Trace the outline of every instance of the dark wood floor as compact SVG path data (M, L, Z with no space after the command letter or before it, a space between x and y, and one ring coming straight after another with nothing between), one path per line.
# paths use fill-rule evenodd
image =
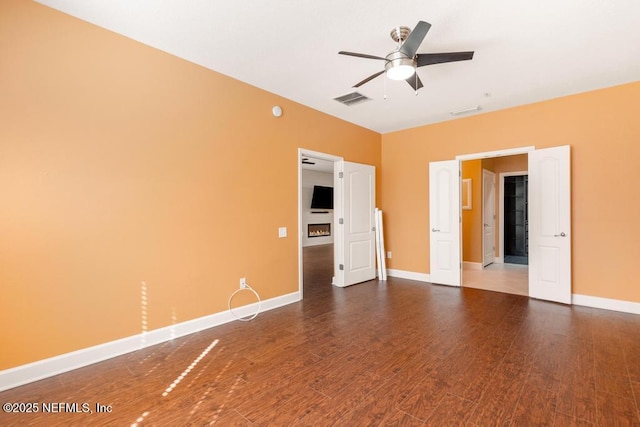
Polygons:
M252 322L234 322L49 379L0 393L0 402L70 402L111 405L112 413L74 414L0 414L0 425L181 425L330 425L349 426L372 425L504 425L607 426L640 425L640 316L543 302L520 296L463 288L450 288L391 278L386 283L374 281L342 289L330 286L329 246L306 250L305 299L301 302L261 314Z

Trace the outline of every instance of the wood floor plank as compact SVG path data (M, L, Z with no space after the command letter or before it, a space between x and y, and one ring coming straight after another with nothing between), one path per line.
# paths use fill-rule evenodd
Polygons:
M391 380L379 385L372 393L365 395L361 401L351 407L349 411L340 418L340 424L345 425L377 425L382 423L386 419L395 416L398 411L397 407L399 402L405 398L413 387L407 387L405 382L402 382L401 376L395 376Z
M471 361L464 372L460 376L457 381L449 390L449 392L467 400L476 401L479 399L498 366L500 360L503 356L499 357L483 355L484 356L477 356Z
M538 346L533 353L529 375L526 382L537 387L557 392L561 387L570 355L571 350L564 336L553 332L538 340Z
M606 426L610 425L621 426L640 426L640 417L638 413L638 409L634 400L624 398L617 395L613 395L604 393L598 393L597 398L597 421L598 425Z
M423 421L413 417L405 412L397 410L389 416L384 418L380 424L381 426L392 427L417 427L421 426L426 425Z
M426 425L441 426L457 426L464 425L471 419L471 415L475 411L478 404L459 397L452 394L447 393L434 410L426 421Z
M558 395L556 392L530 384L526 384L523 390L515 410L512 424L516 426L553 426L555 422L555 418Z
M409 393L409 395L399 404L398 409L414 417L424 421L430 417L447 393L448 386L446 382L436 376L426 375Z
M595 380L592 378L575 376L563 383L558 392L558 403L557 412L577 420L582 420L594 424L597 422Z
M576 419L566 414L560 413L556 413L555 421L553 426L560 427L594 427L596 424L589 422L584 420Z
M625 340L621 341L623 345L623 349L626 363L631 381L640 383L640 340L637 336L635 341L629 341Z
M635 399L637 410L638 408L638 414L640 418L640 382L634 382L636 381L632 382L632 388L634 392Z
M602 393L616 395L628 399L633 399L633 392L631 388L629 373L626 365L626 361L622 350L619 346L613 347L606 347L596 347L595 358L595 373L596 389L598 393Z
M567 347L566 362L562 367L562 378L560 387L558 391L559 395L557 412L562 413L577 420L582 420L594 424L597 422L596 409L596 383L594 355L593 346L590 342L585 340L581 343L574 342Z
M500 424L510 424L513 419L516 406L523 391L527 374L527 363L529 359L529 355L520 353L511 353L506 355L493 375L479 400L477 401L478 405L470 418L470 422L479 425L486 425L495 423Z

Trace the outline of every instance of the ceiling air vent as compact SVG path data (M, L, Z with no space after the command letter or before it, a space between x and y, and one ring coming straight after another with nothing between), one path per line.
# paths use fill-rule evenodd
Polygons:
M357 92L353 92L333 99L345 105L350 106L361 103L372 99Z

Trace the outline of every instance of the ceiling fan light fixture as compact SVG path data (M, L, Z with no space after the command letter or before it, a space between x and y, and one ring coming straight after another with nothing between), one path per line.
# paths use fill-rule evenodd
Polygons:
M410 77L415 73L415 68L411 65L403 64L393 66L388 69L386 73L388 78L392 80L405 80Z
M405 80L415 74L416 68L415 59L404 56L401 52L395 52L387 56L387 62L385 65L385 69L387 77L392 80Z

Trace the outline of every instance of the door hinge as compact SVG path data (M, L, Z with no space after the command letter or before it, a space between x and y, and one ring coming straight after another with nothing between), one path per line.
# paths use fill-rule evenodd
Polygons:
M338 176L339 178L343 178L344 177L344 173L343 172L339 172Z
M376 227L374 227L376 226L372 227L371 231L376 231Z
M339 224L344 224L344 219L343 218L339 218Z
M344 265L343 264L339 264L339 270L342 270L340 271L344 270Z

